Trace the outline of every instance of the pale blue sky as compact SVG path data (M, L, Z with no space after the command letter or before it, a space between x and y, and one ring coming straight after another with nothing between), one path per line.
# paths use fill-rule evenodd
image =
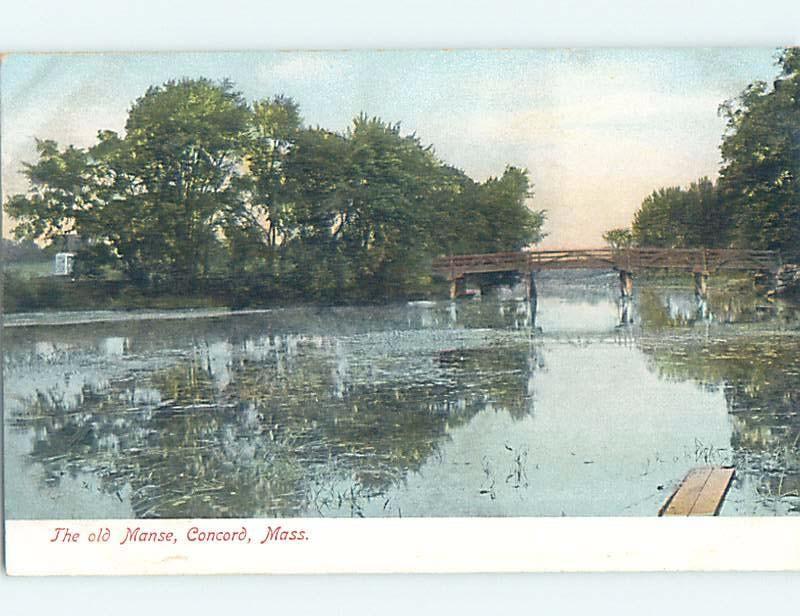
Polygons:
M719 143L725 122L716 115L718 106L753 81L774 79L776 49L752 49L417 51L289 52L44 55L21 55L4 58L0 80L3 149L2 178L5 195L25 189L20 162L34 159L34 136L80 146L90 145L99 129L122 130L129 105L150 85L181 77L230 78L249 101L282 93L297 99L306 123L342 131L362 111L400 124L434 147L439 156L479 180L501 173L508 163L529 168L535 191L531 206L548 210L546 246L599 246L604 229L627 225L642 199L657 186L689 183L701 175L715 176L719 165Z

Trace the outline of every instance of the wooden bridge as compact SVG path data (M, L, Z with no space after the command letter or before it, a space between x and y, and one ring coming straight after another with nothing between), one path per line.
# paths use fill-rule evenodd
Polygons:
M465 288L465 275L498 272L516 272L529 275L524 277L529 283L529 295L535 292L533 273L543 270L572 269L611 269L619 272L622 296L628 296L632 293L633 275L638 271L650 269L669 269L689 272L694 275L697 293L704 296L706 292L706 281L709 274L724 270L774 273L780 265L780 255L772 251L728 249L609 248L576 250L541 250L450 256L440 257L433 261L433 270L451 280L451 296L455 297L461 294Z

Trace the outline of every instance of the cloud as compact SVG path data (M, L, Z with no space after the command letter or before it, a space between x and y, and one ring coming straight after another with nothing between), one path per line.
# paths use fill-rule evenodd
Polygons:
M720 100L708 95L666 95L644 91L623 93L597 97L590 100L558 100L534 107L510 112L500 110L492 113L476 112L464 118L464 127L474 138L484 142L501 143L523 143L533 140L551 137L561 137L570 133L582 133L595 136L605 133L620 131L650 133L657 132L675 132L693 125L711 126L715 131L723 126L722 120L714 120Z
M277 79L281 81L322 79L334 77L341 74L346 68L338 55L320 52L282 52L277 62L262 65L259 69L258 76L261 81L271 82Z
M716 175L724 121L717 116L718 105L754 80L774 74L771 52L687 50L513 50L492 52L269 52L264 54L64 57L36 70L40 60L17 68L17 108L4 107L4 145L3 176L6 193L24 188L24 179L17 175L19 161L32 159L34 134L86 146L98 128L120 129L126 107L148 84L177 73L229 76L252 98L282 92L296 98L310 123L341 130L359 110L402 121L403 131L415 131L425 143L432 143L439 157L479 180L501 173L508 163L529 168L536 189L535 207L549 209L549 241L567 245L597 245L605 228L624 225L649 191L663 185L686 184L702 175Z

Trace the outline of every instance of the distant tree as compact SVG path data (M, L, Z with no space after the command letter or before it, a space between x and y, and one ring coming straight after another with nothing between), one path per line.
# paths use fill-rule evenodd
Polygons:
M765 82L756 82L748 86L737 99L725 103L720 109L727 122L727 129L721 148L723 163L720 175L720 187L726 201L730 203L735 212L736 228L735 239L739 245L763 249L778 249L791 258L800 258L800 103L800 47L784 50L779 59L780 73L770 88Z
M616 228L608 231L603 234L603 238L611 248L615 250L617 249L630 247L633 243L633 236L631 230L626 228Z
M632 227L632 239L637 245L659 247L717 247L729 245L734 222L730 205L722 198L718 190L711 180L704 176L686 188L677 187L660 188L646 198L634 216Z

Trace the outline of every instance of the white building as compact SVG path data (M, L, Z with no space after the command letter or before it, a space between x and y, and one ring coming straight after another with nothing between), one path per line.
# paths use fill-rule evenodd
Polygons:
M54 263L54 267L53 274L57 276L68 276L72 275L74 266L75 253L69 252L60 252L55 254Z

